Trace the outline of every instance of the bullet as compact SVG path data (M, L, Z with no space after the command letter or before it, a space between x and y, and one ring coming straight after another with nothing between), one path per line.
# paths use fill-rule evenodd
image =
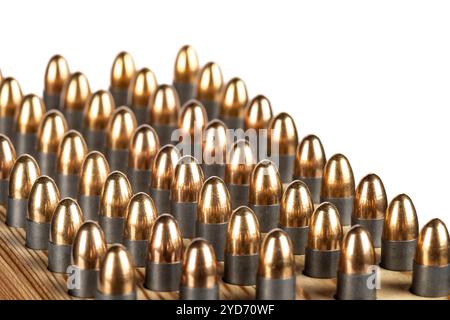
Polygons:
M40 123L45 113L45 106L41 98L33 94L29 94L24 97L20 106L16 114L15 125L15 144L17 155L25 154L25 153L35 157L36 135Z
M197 92L197 99L204 105L207 115L208 119L212 120L218 118L220 110L220 102L223 85L223 79L222 72L218 64L214 62L207 62L203 67L200 72L198 83Z
M261 160L255 167L251 175L249 191L249 206L255 213L259 222L261 232L266 233L278 226L280 215L280 202L282 194L282 186L279 174L275 164L269 160Z
M132 188L133 192L148 192L149 184L150 186L151 171L152 166L157 153L160 147L158 137L155 131L151 126L145 124L138 127L134 132L129 147L128 170L128 175Z
M93 298L95 295L97 287L97 280L101 262L107 250L104 234L97 222L91 221L85 221L80 227L77 232L73 242L72 253L72 272L69 276L69 280L72 276L76 277L69 288L68 293L72 296L83 298Z
M79 175L81 171L81 167L87 153L87 147L83 137L80 133L74 130L69 130L63 137L58 147L56 167L57 179L56 179L62 198L69 197L76 199L78 194Z
M417 246L413 266L413 275L411 291L417 295L427 297L445 297L449 295L450 291L450 269L449 265L450 245L449 234L444 222L439 219L431 219L422 229L418 237Z
M109 120L115 109L115 104L112 96L110 92L103 90L99 90L92 94L85 106L83 114L84 120L84 135L89 150L96 150L104 153L106 149L106 130Z
M74 72L64 84L62 93L61 94L61 106L69 127L70 128L81 132L83 128L83 111L91 93L89 82L85 75L80 72Z
M199 72L199 62L197 53L193 47L189 45L184 45L178 52L176 57L174 69L174 77L173 84L180 98L180 102L183 104L190 100L194 98L196 94L196 88L197 80Z
M58 204L54 211L50 226L50 235L48 245L48 268L51 272L62 273L68 273L67 269L71 264L71 255L73 242L76 234L83 222L83 214L79 206L75 200L71 198L63 198Z
M78 186L78 202L86 220L99 221L99 208L100 198L104 184L110 172L108 163L105 157L99 151L91 151L85 158L82 164Z
M326 202L316 208L311 218L307 244L305 250L305 261L304 274L310 277L317 278L335 278L337 275L337 270L340 253L340 246L343 235L343 231L339 216L338 209L332 203Z
M23 96L21 88L19 83L15 79L11 77L7 77L1 82L0 89L0 133L6 135L12 140L14 140L13 133L14 135L14 117L21 104Z
M180 158L179 150L174 145L164 145L158 152L152 166L150 184L150 195L154 201L157 213L160 215L164 213L170 213L170 190L173 176L175 172L175 168Z
M246 108L245 111L244 123L246 132L251 133L257 138L256 145L251 146L255 149L258 161L267 158L268 154L267 139L269 124L273 116L271 104L269 100L263 95L256 95L250 102Z
M217 278L217 264L214 250L210 244L205 239L195 238L188 246L184 254L182 266L182 272L180 286L180 300L219 300L219 288Z
M259 261L257 274L256 295L256 300L294 300L296 296L296 286L295 263L291 241L289 237L283 230L276 228L268 233L262 242L259 254Z
M202 152L203 159L202 164L202 168L206 178L213 176L217 176L224 180L225 175L226 159L226 154L228 145L227 136L227 131L228 129L222 121L218 120L211 120L206 127L203 135Z
M384 223L384 218L387 207L387 198L384 186L382 180L375 174L368 174L361 180L356 189L353 207L352 220L352 225L361 225L368 231L372 239L374 247L378 248L381 247L381 240Z
M183 241L178 224L174 217L168 214L161 214L155 221L152 227L147 247L148 250L144 286L148 289L156 291L176 291L179 289L181 274L181 263L183 247Z
M237 129L244 128L244 122L245 108L248 102L248 95L247 88L244 81L242 79L235 77L230 80L225 87L224 92L222 96L220 114L220 119L225 123L228 128L233 129Z
M313 202L316 204L320 204L321 187L324 168L326 161L326 157L324 149L320 140L316 135L307 135L300 143L297 148L294 169L294 174L293 179L302 181L307 185L312 197Z
M225 171L225 181L229 190L231 199L232 209L242 206L248 205L250 180L250 178L256 163L256 157L248 141L241 139L232 145L230 152L228 154Z
M30 192L33 184L40 174L40 171L37 163L31 155L24 154L17 158L10 172L8 198L6 220L6 224L11 227L18 228L25 228L27 211L27 205Z
M208 122L208 118L204 106L198 101L194 100L190 100L181 109L178 120L178 132L181 136L181 142L177 145L181 150L181 155L190 155L194 156L199 160L202 156L202 136Z
M200 191L199 195L197 212L196 235L198 237L203 238L211 244L215 252L216 257L218 261L224 261L224 252L229 219L232 213L229 192L223 180L219 177L213 176L205 181Z
M101 263L97 284L97 290L95 296L95 300L134 300L137 298L135 278L135 274L130 255L125 247L120 244L115 244L109 248L104 258Z
M157 88L155 93L152 96L149 102L149 122L158 134L161 145L163 145L175 142L171 140L172 132L178 128L178 114L180 110L180 102L175 88L169 85L162 84Z
M16 160L16 153L13 145L10 140L6 135L0 134L0 205L6 207L8 200L8 194L10 173L13 166Z
M66 60L63 56L57 54L50 58L45 71L43 96L44 102L48 110L56 109L60 109L61 95L65 81L70 77L70 72L68 64Z
M156 91L158 86L155 74L148 68L143 68L136 72L136 73L131 80L128 92L128 100L127 105L130 106L136 117L137 123L139 125L147 123L148 117L148 105L151 98Z
M175 168L170 191L170 204L171 202L170 212L178 222L183 238L195 238L195 233L199 193L204 182L204 176L201 168L196 159L191 156L183 156L178 162Z
M134 61L131 55L127 52L122 51L116 56L112 66L110 80L110 91L112 95L117 106L127 105L128 89L130 85L132 79L136 72L136 69Z
M314 210L314 205L312 201L310 193L306 184L299 180L295 180L290 183L284 192L281 200L279 225L289 236L292 242L294 255L304 255L306 243L308 238L309 224L310 219Z
M241 206L232 212L228 226L224 258L224 271L223 280L228 283L236 285L250 286L256 284L256 278L258 266L260 242L260 237L259 224L256 216L252 210L245 206Z
M38 250L47 250L49 239L50 223L54 212L60 200L60 196L59 191L53 179L45 175L39 177L32 186L29 196L26 224L26 246L31 249Z
M416 210L412 201L406 194L400 194L393 199L389 204L385 217L382 235L381 258L381 266L386 269L396 271L409 271L413 269L413 260L416 249L417 239L419 231Z
M376 300L376 287L373 280L376 270L376 256L370 234L363 226L358 225L354 225L345 236L342 243L337 278L337 288L336 299L341 300Z
M351 217L353 209L353 205L355 190L355 184L353 172L348 160L343 154L334 154L327 162L324 169L324 174L322 179L321 192L321 202L330 202L334 204L338 210L342 226L351 225Z
M157 215L153 201L150 196L140 191L131 198L127 207L124 231L124 244L131 256L134 267L140 268L146 266L146 254L147 244L153 224L156 219Z
M110 118L107 125L107 147L106 156L110 166L111 170L118 170L123 172L127 171L128 158L129 154L128 149L133 133L137 126L135 117L132 111L127 107L123 106L116 109Z
M56 178L56 163L58 148L61 141L68 129L67 123L62 113L57 110L49 110L44 116L40 123L37 133L37 144L36 142L37 159L42 175L47 175L53 178Z
M127 178L121 171L113 171L108 176L105 182L100 199L99 218L99 223L105 233L105 239L108 244L115 243L122 243L123 238L124 222L128 203L132 196L132 192L131 187Z

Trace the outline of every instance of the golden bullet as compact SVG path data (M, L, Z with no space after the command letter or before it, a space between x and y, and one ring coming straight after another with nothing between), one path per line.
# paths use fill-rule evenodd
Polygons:
M217 278L217 263L213 248L205 239L195 238L188 246L184 254L180 287L180 300L219 300L219 290Z
M189 45L183 45L178 52L175 60L174 71L174 79L173 84L180 98L182 104L195 97L195 94L199 69L199 62L197 53L193 47Z
M296 295L295 263L291 241L289 237L283 230L276 228L269 232L264 239L260 249L256 288L256 299L261 300L294 300Z
M191 156L183 156L178 162L173 177L170 192L170 197L171 205L170 212L175 217L179 224L181 232L184 238L193 238L195 235L195 229L197 213L197 207L200 191L204 182L204 176L201 168L196 159Z
M224 274L223 281L237 285L243 285L247 286L256 284L256 274L258 267L258 259L260 244L260 237L259 224L256 216L252 210L244 205L234 210L232 214L228 225L224 258Z
M63 89L63 85L70 76L70 72L68 64L66 60L63 56L57 54L52 56L48 63L45 71L44 82L44 89L43 96L44 102L49 110L54 109L59 109L60 105L61 93Z
M212 120L218 118L220 109L220 98L222 91L223 83L223 79L222 72L218 64L214 62L207 62L203 67L200 73L197 90L197 99L204 105L207 115L208 119Z
M227 147L228 149L227 132L228 129L222 121L216 119L209 122L206 127L203 135L202 152L202 167L206 178L213 176L217 176L224 179L225 175L226 157Z
M282 194L282 186L277 168L273 162L269 160L261 160L255 167L251 175L249 191L249 206L255 213L259 222L261 232L266 233L278 226L280 209L280 202Z
M91 94L91 91L88 79L86 77L83 73L79 72L75 72L67 79L63 87L63 90L61 94L61 105L66 118L70 129L74 129L80 131L82 130L83 120L83 111L88 100Z
M338 210L332 203L326 202L316 208L311 218L307 244L305 251L305 266L304 273L308 276L316 278L335 278L337 275L337 270L343 233Z
M120 244L113 244L108 250L100 266L97 285L97 290L95 296L96 300L135 300L137 295L136 290L135 275L133 266L130 255L125 247Z
M245 116L244 120L246 130L251 129L257 130L264 129L268 129L269 124L273 116L271 104L269 100L263 95L257 95L252 99L248 105L245 110Z
M299 144L296 151L296 158L294 168L294 178L303 181L309 188L314 203L320 203L320 197L322 180L324 168L326 161L325 151L319 138L314 135L307 135Z
M244 128L244 124L245 108L248 102L248 95L247 88L244 81L242 79L235 77L230 80L226 85L223 93L221 103L220 116L221 120L225 123L227 127L231 129L235 129Z
M201 159L201 149L203 131L207 125L208 119L205 109L201 103L195 100L190 100L181 109L178 121L178 127L181 140L180 146L182 155L193 155Z
M127 52L122 51L116 56L111 69L110 84L110 91L114 99L116 105L119 106L126 105L127 103L128 89L133 78L136 72L135 63L131 55Z
M158 86L155 74L148 68L142 68L141 70L137 71L131 80L128 91L128 101L127 105L134 111L137 121L138 125L146 123L148 118L148 111L147 107L152 97L155 93Z
M6 135L0 134L0 205L6 207L8 196L9 183L10 173L16 159L16 153L13 145L10 140Z
M17 80L11 77L7 77L1 82L0 87L0 133L12 138L14 131L14 123L15 125L14 117L21 104L23 96L22 91L20 85Z
M353 205L355 190L355 184L353 172L348 160L343 154L334 154L327 162L324 169L324 174L322 179L321 194L321 202L330 202L335 205L339 212L342 225L351 225L351 217L353 209Z

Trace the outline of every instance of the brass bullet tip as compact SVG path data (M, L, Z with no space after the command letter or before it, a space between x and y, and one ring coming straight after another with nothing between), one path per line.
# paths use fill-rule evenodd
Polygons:
M141 192L134 195L130 200L126 210L126 219L124 231L124 238L130 240L148 240L152 226L157 217L156 209L153 201L151 197L145 193Z
M132 57L129 53L125 52L120 52L116 57L113 63L111 71L111 87L114 88L128 89L130 83L136 71L135 63Z
M147 107L150 99L155 92L157 88L157 80L155 74L148 68L142 68L132 77L128 91L128 104L131 106Z
M401 194L392 199L386 212L384 226L382 236L382 240L393 241L407 241L417 239L418 234L419 232L417 215L415 207L410 197L405 194Z
M444 222L439 219L432 219L422 228L418 237L417 246L415 257L415 262L420 265L441 267L449 264L450 260L449 253L450 243L448 230Z
M78 110L82 111L91 94L91 91L88 79L86 77L83 73L79 72L75 72L68 78L64 84L61 96L61 103L65 110Z
M106 217L125 217L126 213L126 209L130 199L131 199L132 195L131 187L127 177L123 173L119 171L112 171L108 176L105 182L102 192L100 200L100 204L99 215Z
M365 274L371 273L370 268L376 265L376 255L370 235L366 229L359 225L354 225L347 233L343 239L338 269L340 273L352 275Z
M7 77L1 82L0 89L0 117L5 117L9 116L10 117L14 116L16 112L20 107L22 100L23 96L22 91L20 85L17 80L11 77Z
M273 115L271 104L269 100L263 95L258 95L252 99L248 105L245 110L245 116L244 121L245 125L245 129L253 129L257 130L262 129L267 129L270 121L272 119Z
M387 208L387 198L384 186L382 180L375 174L368 174L361 180L356 189L353 210L353 217L360 219L383 219Z
M166 214L161 214L155 221L152 228L148 248L148 260L153 263L174 263L181 262L183 246L183 241L177 221L172 215Z
M255 255L259 253L260 243L260 238L259 223L254 211L244 205L234 210L230 218L230 221L228 226L225 251L228 254L241 256L242 255Z
M245 113L245 108L248 102L248 95L247 88L244 81L239 78L235 77L230 80L227 84L224 90L221 103L221 110L220 115L228 117L236 117L243 118Z
M153 163L151 174L151 187L154 189L158 189L169 190L171 186L172 178L175 172L175 168L180 158L180 152L175 146L171 145L164 145L158 152Z
M275 165L272 161L268 160L261 160L255 167L252 173L250 181L249 203L255 205L272 205L277 204L280 202L282 190L282 186L279 174L277 169Z
M202 223L207 224L215 224L228 222L232 211L231 206L230 194L223 180L218 177L214 176L205 181L200 191L197 212L197 220Z
M90 97L84 108L84 123L86 128L92 130L103 130L107 127L108 121L115 109L115 103L113 98L110 92L105 90L98 90L90 96Z
M308 187L302 182L298 180L296 180L290 183L284 192L281 200L280 213L280 225L284 227L304 227L309 226L309 221L314 210L314 206L312 200Z
M44 116L39 125L37 136L37 151L44 153L57 153L59 145L63 137L68 130L68 126L65 118L61 112L57 110L49 110Z
M62 90L64 83L70 76L70 72L68 64L66 60L63 56L57 54L52 57L51 58L48 63L45 71L44 84L44 88L46 93L51 94L60 94Z
M21 105L16 114L16 132L21 134L32 133L36 133L42 118L45 113L45 106L42 99L37 96L38 95L30 94L24 97L22 101Z
M9 179L11 170L16 160L16 153L13 145L8 137L0 133L0 180Z
M344 155L340 154L335 154L328 160L325 166L324 173L322 181L321 193L322 197L329 198L348 198L353 196L355 192L355 184L354 177L352 169L348 160Z
M80 175L78 192L79 190L79 195L88 196L100 196L104 185L110 171L110 169L107 161L103 154L97 151L91 151L85 158L82 164Z
M220 96L223 85L223 79L222 72L218 64L213 62L209 62L204 65L201 71L197 91L197 98L203 100L209 100L216 101L220 99Z
M202 133L208 121L207 115L204 107L199 101L195 100L190 100L183 106L180 112L178 120L178 126L185 134L189 134L192 140L194 137L194 133Z
M259 255L258 276L263 278L276 279L292 278L295 274L295 263L291 241L288 235L282 230L277 228L270 231L266 236L262 242Z
M76 234L79 228L83 222L83 215L81 210L78 204L74 199L70 198L63 198L58 204L54 212L51 220L50 233L50 241L55 245L72 245Z
M245 185L250 184L250 178L256 163L256 158L254 152L251 147L248 141L242 139L235 142L232 146L227 158L225 174L225 182L228 184L232 184Z
M308 135L301 141L297 148L296 153L296 159L295 163L294 174L296 177L311 178L318 178L323 176L324 167L326 162L326 158L324 149L320 140L317 136L313 135Z
M214 163L221 164L225 163L228 144L227 137L227 126L221 121L216 119L209 122L206 127L203 136L202 152L203 154L205 164L210 164Z
M154 129L150 126L145 124L140 126L135 130L133 135L131 139L129 150L129 161L128 165L130 169L131 168L141 170L150 170L152 167L152 165L160 146L158 136Z
M184 254L182 267L181 286L189 288L214 288L217 284L217 272L216 257L213 249L209 242L201 238L195 238L188 246Z
M74 265L83 270L97 270L100 268L100 264L107 250L107 245L103 231L97 222L91 221L86 221L81 225L76 234L73 244L72 256Z
M183 45L178 52L176 57L174 69L174 81L184 83L196 83L199 71L199 62L197 53L193 47L189 45Z
M84 139L81 134L77 131L73 130L69 130L63 137L59 145L57 155L57 173L61 174L70 175L79 174L80 172L83 161L87 153L87 147Z
M56 184L53 179L47 176L40 176L35 182L32 187L29 195L27 216L29 220L38 223L50 223L54 212L60 200L60 194Z
M326 251L331 250L340 250L341 241L343 236L343 230L340 221L339 213L336 207L327 201L316 208L311 218L307 247L314 250Z
M30 191L34 182L40 175L40 170L37 163L34 158L27 154L23 154L17 158L12 168L10 173L9 184L9 196L14 199L28 199Z
M176 126L178 121L178 115L180 108L180 104L179 97L176 91L173 86L163 84L159 85L149 102L149 119L151 124L155 124L170 125Z
M298 144L298 140L297 129L295 123L293 119L288 113L282 112L277 115L271 120L269 124L268 141L268 145L270 152L270 154L274 155L278 154L285 155L295 155ZM273 146L275 149L271 150Z
M191 156L187 155L180 158L176 166L171 186L170 199L175 202L198 202L199 192L201 189L204 182L204 177L203 172L197 160Z
M135 275L130 254L124 246L120 244L114 244L107 251L101 263L98 279L98 283L97 288L100 293L114 296L117 295L124 295L133 293L136 287L135 280Z
M122 149L128 149L130 141L134 131L137 126L137 122L134 114L127 106L123 106L116 109L110 118L107 125L107 147L113 150Z

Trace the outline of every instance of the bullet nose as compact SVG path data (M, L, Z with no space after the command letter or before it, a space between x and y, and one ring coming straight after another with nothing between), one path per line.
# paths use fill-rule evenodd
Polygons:
M100 208L99 212L100 216L109 217L125 217L127 205L132 195L131 187L127 177L121 172L117 171L112 171L108 176L105 182L102 192L100 202Z
M19 82L15 79L11 77L7 77L1 82L0 87L0 117L13 117L18 109L19 109L22 101L23 96L21 88Z
M181 261L183 246L183 242L180 230L177 222L172 215L166 214L162 214L154 221L148 246L148 259L153 263L176 263Z
M261 160L255 167L251 175L250 184L249 203L253 205L270 205L279 204L281 197L282 187L278 171L275 165L272 161L268 160Z
M171 187L170 199L175 202L197 202L199 193L204 181L204 178L202 170L199 165L197 160L191 156L183 156L178 162L175 171Z
M359 183L355 193L355 197L353 209L353 217L360 219L381 219L384 217L387 207L387 198L384 186L380 178L375 174L368 174Z
M8 137L0 133L0 180L9 179L11 170L16 160L16 153L13 145Z
M260 237L259 224L255 214L251 209L245 206L241 206L234 210L231 216L228 227L225 251L228 254L238 256L254 255L259 253L260 243Z
M247 107L245 111L245 129L253 129L257 130L262 129L267 129L270 121L272 119L273 115L271 104L269 100L265 96L261 95L258 95L252 99Z
M133 113L128 107L122 106L115 110L113 114L110 118L107 125L107 145L109 149L113 150L128 149L131 138L133 133L137 126L136 118Z
M195 100L191 100L182 107L178 120L178 126L181 131L182 135L189 135L192 144L194 141L195 135L201 134L205 128L208 121L208 118L205 109L201 103Z
M226 85L222 96L221 107L221 111L220 113L222 117L236 117L243 118L245 113L245 108L248 102L248 95L247 88L245 83L242 79L235 77L230 80Z
M156 210L152 198L145 193L141 192L134 195L130 200L126 210L126 219L124 231L124 238L130 240L136 241L137 240L143 240L147 241L149 237L152 226L157 216Z
M298 144L298 140L297 129L295 123L293 119L289 114L282 112L274 117L269 124L269 135L268 133L270 153L272 156L277 155L294 155L296 151Z
M63 198L58 204L54 211L53 216L51 221L50 232L50 242L56 245L72 245L76 234L79 228L83 222L83 215L79 206L76 201L70 198Z
M311 219L310 229L308 237L308 242L307 246L311 249L318 250L339 250L341 242L343 236L343 232L337 208L332 203L324 203L315 209Z
M108 121L115 109L115 104L112 96L110 92L105 90L98 90L92 94L84 108L84 127L91 130L105 130L107 126Z
M225 124L221 121L216 119L209 122L205 129L203 136L203 148L202 152L203 156L203 163L207 165L214 164L222 165L225 164L227 147L228 146L227 135L227 131L228 129Z
M322 182L322 197L327 198L332 198L351 197L354 195L355 189L354 177L352 169L348 160L344 155L340 154L334 154L327 162L324 170L324 174Z
M325 151L322 144L320 140L317 136L313 135L308 135L302 140L298 146L296 151L296 155L295 176L305 178L318 178L323 176L323 172L326 161Z
M386 214L382 236L383 240L392 241L405 241L417 239L418 233L418 223L416 209L410 197L405 194L400 194L393 199L389 204Z
M40 170L37 163L31 156L25 154L18 157L15 162L11 170L9 181L9 197L16 199L28 199L31 188L33 184L40 174Z
M111 87L116 88L124 89L128 89L130 83L136 71L135 63L131 55L127 52L122 51L116 56L112 66L111 73Z
M38 223L50 223L54 212L60 200L60 196L59 191L53 179L47 176L40 176L34 183L31 189L29 197L28 204L27 216L29 220Z
M416 253L414 261L418 264L428 266L435 266L440 267L448 265L450 261L449 253L450 243L448 230L444 222L439 219L431 219L422 229L418 237Z
M355 224L348 232L343 239L340 257L339 272L352 275L359 274L366 274L370 273L370 268L376 265L375 252L370 235L364 227Z
M41 98L33 94L29 94L24 97L22 101L21 105L16 114L16 132L21 134L36 133L42 118L45 113L45 106Z
M173 87L169 85L161 84L156 90L149 102L149 110L150 108L149 116L150 124L169 125L177 126L178 115L180 108L180 101L177 93Z
M159 149L159 140L157 135L155 131L151 126L147 125L141 125L135 130L131 139L129 150L129 158L128 167L131 168L141 170L150 170L153 164L154 159Z
M44 116L39 126L37 134L37 151L44 153L52 153L56 154L58 150L58 147L63 137L68 130L68 126L65 118L62 113L56 110L49 110Z
M314 210L314 206L311 197L310 193L307 187L303 182L296 180L289 184L282 196L280 210L280 225L284 227L295 228L309 226L309 220Z
M57 173L65 175L79 175L83 161L87 153L87 147L83 137L80 133L74 130L69 130L63 137L60 143L58 148L57 159Z
M256 163L256 158L253 150L250 145L248 141L244 140L239 140L233 144L230 151L228 155L225 173L225 180L227 184L250 184L250 178Z
M91 93L90 85L88 79L83 73L79 72L75 72L68 78L64 84L61 96L61 104L65 110L74 110L81 111L84 109L85 105L89 98Z
M197 216L197 220L202 223L209 224L215 224L228 222L231 214L230 196L227 188L223 180L217 177L211 177L204 183L200 191L198 203Z
M104 234L98 223L93 221L86 221L79 228L73 243L72 257L73 259L73 265L83 270L97 270L100 268L100 264L107 250L107 247Z
M201 71L197 91L197 98L201 100L206 100L215 101L219 99L220 95L223 85L223 79L222 72L218 64L214 62L209 62L204 65Z
M146 107L148 104L152 96L155 92L157 88L157 80L155 74L148 68L143 68L138 71L135 74L131 79L128 91L128 105L133 106Z
M79 195L88 196L93 196L91 195L99 196L101 193L105 182L109 173L109 166L105 157L100 152L96 151L91 151L86 157L83 162L80 175L79 186L78 191Z
M171 185L172 180L175 170L175 168L180 158L180 154L178 149L172 145L164 145L158 152L156 156L152 167L151 180L151 187L155 189L160 189L169 190Z
M70 72L68 64L66 60L63 56L57 54L50 58L45 71L44 84L45 93L50 94L60 94L62 90L64 83L70 76Z
M175 60L174 71L174 81L184 83L196 83L199 70L199 62L197 53L193 47L189 45L183 45L178 52Z

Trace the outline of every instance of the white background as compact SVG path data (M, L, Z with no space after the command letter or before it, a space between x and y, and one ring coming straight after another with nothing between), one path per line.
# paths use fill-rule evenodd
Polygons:
M0 68L4 75L17 77L25 93L42 93L45 65L52 54L59 53L66 57L72 71L82 71L88 76L93 90L108 88L111 63L118 51L127 50L133 55L138 67L148 66L155 72L160 83L172 82L174 58L180 46L189 43L196 48L202 64L212 60L219 63L226 79L238 75L246 82L251 96L262 93L271 100L275 113L287 111L296 119L300 137L313 132L322 139L328 157L337 152L344 153L350 159L357 181L368 172L377 173L383 180L390 200L398 193L408 193L415 203L421 225L436 216L450 224L450 205L447 200L450 194L449 126L450 86L450 2L446 1L237 1L70 1L16 1L0 2Z

